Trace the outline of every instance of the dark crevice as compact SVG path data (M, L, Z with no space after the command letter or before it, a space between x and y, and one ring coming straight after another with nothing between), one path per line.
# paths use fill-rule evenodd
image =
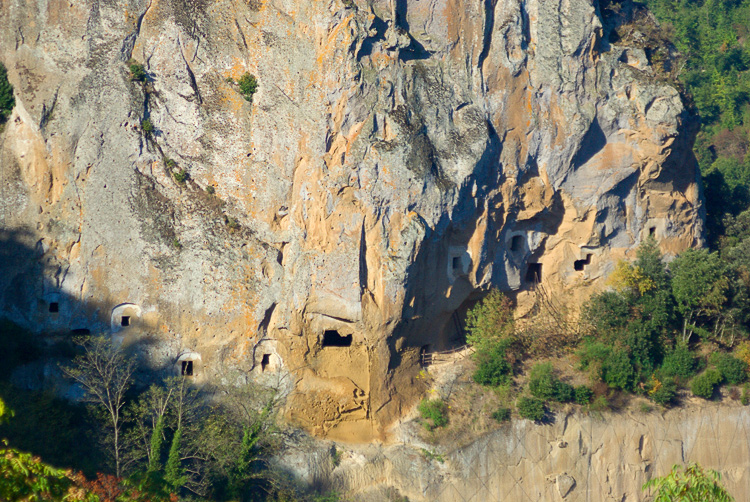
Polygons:
M492 37L494 29L494 14L497 0L484 0L485 22L482 51L479 56L478 63L478 67L481 68L489 52L492 40Z

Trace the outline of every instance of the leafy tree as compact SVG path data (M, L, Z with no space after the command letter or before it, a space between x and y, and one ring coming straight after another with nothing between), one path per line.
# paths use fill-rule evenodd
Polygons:
M495 386L505 383L509 380L515 355L513 348L515 341L515 328L511 303L505 296L497 290L492 290L485 298L467 313L467 341L475 350L474 357L478 365L473 377L477 383Z
M63 368L64 374L80 385L85 392L85 397L99 411L98 416L105 426L110 455L113 461L115 473L119 478L122 471L123 450L122 431L125 396L132 383L132 376L135 369L135 361L127 357L122 349L114 345L110 339L104 336L95 336L76 340L83 353L75 357L72 365Z
M672 292L676 301L677 308L683 317L682 337L685 344L695 329L694 325L702 315L718 325L717 318L721 316L723 308L727 300L729 282L725 275L725 267L716 252L711 253L705 249L688 249L676 258L670 266L672 274Z
M653 493L653 502L678 502L682 501L709 502L734 502L734 498L729 493L721 484L721 475L715 471L705 470L695 462L686 466L674 465L670 473L664 476L651 479L643 485L642 490Z

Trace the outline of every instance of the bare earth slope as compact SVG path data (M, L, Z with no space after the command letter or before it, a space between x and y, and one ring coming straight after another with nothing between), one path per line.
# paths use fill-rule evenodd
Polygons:
M601 26L591 1L346 0L83 0L0 0L0 57L16 90L17 107L0 137L0 223L6 245L0 272L0 307L13 318L39 331L104 330L125 341L140 341L153 367L169 367L191 359L197 380L212 380L220 367L235 367L258 378L279 379L289 394L287 417L318 435L363 441L380 436L422 390L417 381L419 348L448 349L458 329L453 318L490 286L522 293L538 276L550 291L583 293L652 232L669 254L701 242L702 224L696 168L691 152L692 128L676 90L654 79L643 52L599 43ZM248 103L232 82L247 71L258 77L259 90ZM126 62L132 57L147 68L149 83L132 82ZM191 178L185 183L175 181L169 169L185 169ZM140 126L147 117L155 129L148 139Z

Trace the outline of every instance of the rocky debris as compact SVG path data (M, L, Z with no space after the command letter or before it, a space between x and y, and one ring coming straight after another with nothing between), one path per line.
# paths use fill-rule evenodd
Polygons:
M38 331L110 331L113 308L132 303L143 313L122 337L148 345L147 356L153 367L173 367L184 351L201 355L200 380L219 378L220 368L235 367L258 379L284 383L290 420L320 435L362 442L380 436L424 390L418 381L420 351L450 349L463 328L454 320L491 286L514 293L523 313L531 307L533 283L540 279L547 290L576 303L649 234L670 254L701 242L702 222L698 177L691 151L694 129L675 89L650 77L638 52L601 44L601 24L592 0L479 2L410 0L202 2L134 0L11 3L0 12L0 55L16 92L16 107L2 135L0 205L4 244L12 258L0 265L0 305L14 319ZM248 72L259 80L252 102L246 101L233 83ZM133 80L128 60L143 65L144 81ZM325 345L326 332L349 342Z
M558 492L564 500L576 486L576 482L574 478L564 473L557 476L555 482Z

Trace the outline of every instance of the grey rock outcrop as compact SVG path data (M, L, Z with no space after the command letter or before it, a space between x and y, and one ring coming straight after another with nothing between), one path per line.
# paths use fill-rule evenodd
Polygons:
M619 258L630 255L646 235L655 234L667 254L701 242L698 174L690 152L692 132L677 91L637 68L622 47L599 52L600 23L591 0L479 2L457 0L253 1L120 0L69 2L6 2L0 14L0 57L16 90L17 105L2 135L0 215L7 251L0 286L1 308L13 318L40 331L105 330L126 341L143 341L153 367L177 367L187 356L196 362L196 379L216 378L221 367L238 367L255 378L282 380L289 393L287 417L319 435L366 441L381 433L422 390L417 380L419 351L448 348L456 334L454 318L491 286L516 292L519 305L530 304L529 286L538 278L553 292L577 291L570 299L584 296ZM247 102L232 82L248 71L258 77L259 88ZM126 62L132 58L145 66L147 83L132 81ZM189 174L188 182L176 182L175 171Z

